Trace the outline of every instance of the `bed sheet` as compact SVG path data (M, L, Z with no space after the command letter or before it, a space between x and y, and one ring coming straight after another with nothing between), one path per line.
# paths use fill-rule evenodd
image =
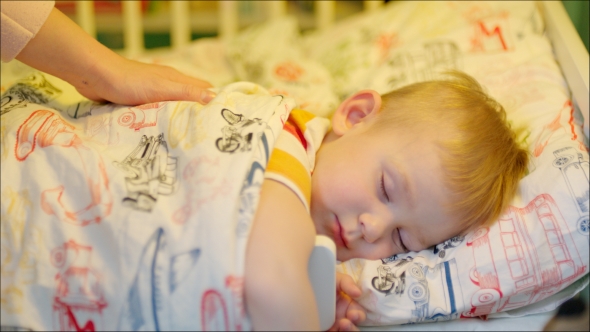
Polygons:
M264 88L250 82L239 82L224 86L208 105L182 101L153 103L131 107L121 105L88 103L64 104L62 98L63 82L35 71L26 71L27 75L16 79L2 96L1 187L1 319L2 329L49 330L249 330L251 325L243 304L243 287L245 250L270 152L294 103L291 99L269 94Z
M437 322L433 323L402 325L366 326L360 327L361 331L542 331L545 325L553 316L556 311L551 311L543 313L518 317L506 318L494 318L484 321L480 319L476 318Z
M353 260L339 265L340 271L351 275L364 291L360 301L369 311L367 325L385 325L441 321L480 316L525 315L549 311L581 290L588 282L588 214L589 194L588 139L583 135L581 115L571 100L571 96L544 32L544 22L535 2L427 2L390 2L379 11L360 14L338 23L332 29L299 36L289 20L273 21L248 29L224 45L230 66L238 77L281 90L319 114L330 114L334 102L318 103L313 92L321 91L327 100L341 100L357 90L370 87L381 93L415 82L439 78L443 71L451 69L462 70L475 77L493 97L505 107L509 121L514 128L525 128L517 139L529 147L531 158L527 174L509 208L493 226L479 229L464 237L451 239L428 250L371 261Z
M471 234L470 238L446 242L423 252L374 261L353 261L340 265L340 270L350 274L363 289L363 303L369 310L369 317L367 330L384 330L398 324L424 322L436 323L401 325L398 329L471 329L480 330L512 329L517 326L525 330L538 330L556 307L588 284L588 139L582 134L580 117L571 101L567 86L553 57L550 44L544 35L543 21L533 2L410 2L390 2L379 12L357 15L324 32L307 35L300 35L294 18L273 21L247 29L230 41L202 39L178 51L158 51L139 60L170 65L184 72L208 80L218 87L236 80L252 81L262 85L274 93L292 97L298 105L320 115L328 116L340 100L355 90L370 87L382 92L413 82L435 78L446 69L462 69L480 81L492 96L503 103L513 126L528 128L520 138L531 147L531 165L505 220L510 220L519 230L508 232L497 227ZM388 287L376 287L373 280L384 271L385 280L397 275L396 266L402 261L416 260L420 269L415 275L450 272L452 281L463 287L460 306L415 299L421 292L389 292ZM504 276L514 276L517 261L521 262L520 274L532 279L532 287L518 288L514 284L507 286L483 286L478 277L492 261L504 266L490 278L497 284L505 284ZM473 247L484 248L482 238L490 239L494 253L485 266L477 266ZM554 261L542 261L535 257L555 257L549 243L559 243L571 267L559 269ZM506 232L522 244L519 259L497 258L510 252L502 240ZM553 239L543 228L544 216L551 216L560 230ZM458 261L471 266L473 273L462 271L459 278L455 272ZM64 87L64 97L70 98L72 106L82 97ZM487 320L456 318L488 315L498 317ZM433 290L437 288L423 287L414 290ZM76 108L68 108L64 112L73 113Z
M458 69L474 76L494 98L503 104L512 127L526 129L518 139L529 147L531 159L527 173L509 207L493 226L478 229L464 237L453 238L428 250L393 256L379 261L352 260L339 265L340 270L350 274L363 288L362 304L369 309L367 325L398 324L441 321L515 311L522 315L551 310L588 284L588 141L581 128L582 119L572 103L569 91L545 35L542 17L533 2L450 2L393 2L379 12L360 15L330 30L309 36L304 42L310 56L326 66L333 76L336 92L341 98L360 88L372 88L381 93L415 82L438 78L443 70Z

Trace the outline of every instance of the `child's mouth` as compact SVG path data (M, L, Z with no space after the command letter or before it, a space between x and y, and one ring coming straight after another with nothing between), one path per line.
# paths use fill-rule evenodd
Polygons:
M335 214L335 220L336 224L334 228L334 240L337 246L342 247L344 247L348 249L348 246L345 239L343 235L343 229L337 216Z

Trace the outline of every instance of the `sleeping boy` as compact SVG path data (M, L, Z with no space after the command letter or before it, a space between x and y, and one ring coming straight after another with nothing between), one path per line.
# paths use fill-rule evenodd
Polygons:
M330 121L300 110L293 110L276 143L267 167L259 204L247 248L245 271L245 299L255 330L318 330L319 322L313 292L307 276L307 265L316 234L326 235L334 240L337 250L337 260L343 261L354 258L376 259L410 251L420 251L495 220L511 200L526 169L528 158L526 150L519 146L507 121L504 109L484 92L474 78L459 72L451 72L448 79L418 83L398 89L382 96L371 90L358 91L339 105ZM337 275L338 297L335 330L356 330L355 325L364 319L365 313L353 299L362 293L349 276Z

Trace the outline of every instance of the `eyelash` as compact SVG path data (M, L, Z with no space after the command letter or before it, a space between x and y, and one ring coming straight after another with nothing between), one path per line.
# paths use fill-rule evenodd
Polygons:
M401 253L406 253L410 252L404 243L403 239L402 241L402 236L399 230L399 228L396 228L395 233L397 233L397 240L399 241L393 241L398 247L402 249L403 252ZM397 243L398 242L400 243Z
M382 192L387 201L389 201L389 197L385 189L384 181L384 177L383 174L381 178L381 182L380 184Z
M402 239L401 234L398 228L398 233L400 245L401 247L406 253L410 251L408 249L405 245Z
M402 237L400 233L399 239L399 243L400 245L404 251L405 252L410 252L404 243L404 240L403 242ZM399 234L399 229L398 232Z

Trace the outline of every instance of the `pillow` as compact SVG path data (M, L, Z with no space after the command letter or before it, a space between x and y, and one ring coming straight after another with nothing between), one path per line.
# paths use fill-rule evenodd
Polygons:
M177 50L169 48L150 50L136 59L140 61L170 66L186 74L209 82L215 87L221 87L236 81L236 76L233 69L228 62L225 56L226 51L223 41L217 38L200 38Z
M296 18L288 15L287 17L254 25L240 32L237 36L226 42L227 58L234 70L238 79L257 83L267 88L271 93L284 95L294 98L299 107L321 116L328 116L338 106L338 99L332 87L332 79L329 73L322 64L305 56L302 47Z
M305 37L303 45L309 57L324 65L330 72L334 81L334 87L338 95L342 99L373 81L372 75L377 67L385 62L391 53L396 50L421 41L425 38L432 38L444 36L462 24L458 21L447 19L442 19L441 13L436 11L442 9L422 1L412 1L400 2L396 1L388 3L377 11L362 13L336 23L333 27L325 31L314 32Z
M341 96L362 88L372 88L382 93L410 83L437 78L445 69L460 69L475 77L493 97L502 103L513 126L528 128L520 138L529 146L531 157L528 171L509 207L492 226L480 228L463 237L456 237L427 250L397 255L379 260L352 259L337 266L340 272L350 274L364 291L359 303L369 310L366 325L381 325L429 322L488 315L504 312L508 315L522 315L551 310L588 284L589 247L588 234L589 186L588 142L581 129L581 122L572 103L567 86L553 57L550 44L543 34L543 21L533 2L394 2L379 12L344 21L328 31L309 36L306 44L314 58L329 67Z

